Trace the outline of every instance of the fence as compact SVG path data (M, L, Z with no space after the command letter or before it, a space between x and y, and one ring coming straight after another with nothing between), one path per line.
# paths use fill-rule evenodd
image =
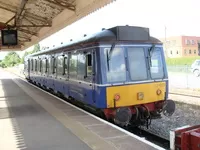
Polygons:
M167 66L169 79L169 85L170 89L182 88L183 89L200 89L200 77L195 77L195 75L190 71L191 67L186 65L182 65L184 66ZM13 70L21 75L23 75L23 70L18 67L14 67Z
M191 67L186 65L182 66L167 66L168 69L169 81L170 88L185 88L196 89L200 89L200 77L196 77L191 70Z

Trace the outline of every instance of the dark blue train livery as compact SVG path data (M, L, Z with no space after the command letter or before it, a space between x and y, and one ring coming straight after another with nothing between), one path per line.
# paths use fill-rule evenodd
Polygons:
M61 46L38 52L34 54L30 55L25 58L25 73L26 79L39 86L72 100L75 100L96 110L100 110L108 120L112 120L117 124L123 126L131 124L148 124L151 119L160 117L161 111L166 115L172 115L175 108L174 102L168 99L168 77L162 42L157 39L150 36L148 28L129 26L119 26L108 29L105 29L89 37L85 35L80 41L71 41L66 44L61 44Z

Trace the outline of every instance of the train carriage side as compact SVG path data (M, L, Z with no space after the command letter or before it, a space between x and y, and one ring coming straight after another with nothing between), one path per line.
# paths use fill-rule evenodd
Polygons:
M108 120L112 120L116 123L123 126L132 123L146 124L150 119L160 117L160 113L164 110L169 114L173 114L174 109L174 103L166 104L168 100L168 78L166 64L162 44L157 40L149 36L149 31L145 28L124 26L122 27L117 27L102 31L102 32L89 39L81 46L76 46L81 44L81 42L73 45L74 47L67 46L60 49L55 49L50 52L42 52L42 54L36 54L42 63L38 76L41 78L36 80L40 84L51 89L55 92L58 92L66 97L78 100L91 107L102 110ZM26 64L30 61L30 69L26 69L27 71L32 69L32 63L30 60L36 56L32 55L29 59L26 59ZM33 80L35 80L32 76L32 71L29 76L27 72L27 75Z

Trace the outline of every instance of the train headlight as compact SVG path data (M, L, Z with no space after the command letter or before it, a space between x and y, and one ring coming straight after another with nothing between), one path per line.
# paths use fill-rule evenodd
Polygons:
M120 99L120 94L115 94L114 96L114 100L117 101Z
M162 92L159 88L156 92L157 95L161 95Z
M138 94L137 92L137 99L139 100L143 100L144 98L144 93L143 92L139 92Z

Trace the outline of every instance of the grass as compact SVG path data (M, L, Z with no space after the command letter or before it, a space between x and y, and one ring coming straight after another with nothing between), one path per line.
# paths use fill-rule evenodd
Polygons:
M196 56L194 57L189 57L175 58L166 58L166 62L168 66L177 66L181 65L181 66L185 65L189 65L190 66L196 59L200 59L200 56Z

